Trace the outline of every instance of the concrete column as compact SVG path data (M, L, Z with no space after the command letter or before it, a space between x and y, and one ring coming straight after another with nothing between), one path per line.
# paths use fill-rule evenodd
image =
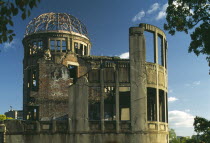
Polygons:
M101 129L103 132L105 128L104 125L104 93L105 95L104 90L104 80L103 76L104 78L103 71L105 70L101 69L100 70L100 77L101 91L101 102L100 107L101 121Z
M116 105L116 132L118 133L120 129L119 122L120 122L119 119L119 80L118 71L117 69L115 73L116 81L116 91L115 95Z
M75 92L76 88L74 87L77 85L73 84L75 85L71 85L69 89L69 94L68 92L69 96L69 110L68 117L69 127L68 129L70 133L74 133L75 131L75 127L76 129L75 124L75 114L76 110L75 107L76 109L75 100L76 95Z
M75 96L75 114L76 118L75 122L76 126L76 132L87 132L89 130L88 119L88 88L88 81L85 76L82 77L77 80L77 82L75 88L76 93Z
M50 38L48 38L47 49L50 49Z
M56 126L56 120L53 120L52 123L52 132L55 133L57 129Z
M157 124L158 128L159 131L159 87L158 89L159 81L158 72L159 70L158 55L159 57L158 52L158 37L157 28L155 31L155 59L156 63L155 61L156 67L156 78L157 76L156 80L157 78L156 91L156 107L157 111L156 109L156 114L158 125Z
M144 32L144 29L140 27L131 27L129 30L129 40L130 60L130 69L131 89L131 127L133 132L145 131L147 128L147 106L146 85L146 76L145 55L145 40L143 32ZM138 142L144 142L142 141L144 140L140 141Z
M41 130L40 123L39 121L36 121L36 131L38 134Z

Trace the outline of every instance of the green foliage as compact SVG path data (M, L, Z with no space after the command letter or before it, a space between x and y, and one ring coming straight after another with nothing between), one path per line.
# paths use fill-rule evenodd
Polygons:
M170 129L169 132L169 142L172 143L180 143L179 140L178 140L174 129Z
M202 141L206 142L210 141L210 121L204 118L196 116L194 119L194 128L195 132L197 132L199 136L199 139Z
M166 11L167 15L166 17L167 23L168 24L164 24L164 29L169 31L170 35L174 35L176 31L180 31L181 32L183 31L188 34L189 29L195 29L193 33L190 35L192 40L188 49L189 52L193 52L198 56L199 54L203 54L207 55L207 59L210 63L210 10L210 4L209 0L168 0L168 6Z
M8 119L14 119L11 117L6 117L6 115L0 115L0 121L2 121Z
M10 42L12 41L14 36L15 36L14 30L11 29L11 28L14 24L12 18L12 17L17 15L20 11L21 15L21 17L23 20L30 16L31 10L35 7L37 7L37 3L41 1L39 0L14 0L10 1L0 0L0 44L6 42Z
M0 121L6 120L6 115L0 115Z

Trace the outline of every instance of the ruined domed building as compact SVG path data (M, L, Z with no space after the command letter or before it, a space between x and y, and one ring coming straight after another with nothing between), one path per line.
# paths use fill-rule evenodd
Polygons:
M24 51L23 69L24 67L23 101L24 121L5 121L0 127L0 132L6 143L16 143L17 139L22 143L169 143L168 136L168 121L167 92L168 88L167 77L167 44L166 37L163 31L156 27L148 24L141 24L137 27L131 27L129 30L129 59L122 59L118 57L98 56L94 56L90 54L91 48L91 42L88 36L87 29L83 23L73 16L65 13L45 13L35 18L28 24L23 41ZM145 32L149 32L153 35L153 39L147 42L152 43L152 57L153 61L147 63L147 53L146 40Z

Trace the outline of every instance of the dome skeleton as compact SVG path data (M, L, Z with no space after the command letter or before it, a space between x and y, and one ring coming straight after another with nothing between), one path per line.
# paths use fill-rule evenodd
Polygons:
M63 13L45 13L35 18L29 22L26 29L25 36L35 33L50 31L54 31L61 30L70 32L74 32L87 36L87 30L85 26L80 20L73 16L69 14Z

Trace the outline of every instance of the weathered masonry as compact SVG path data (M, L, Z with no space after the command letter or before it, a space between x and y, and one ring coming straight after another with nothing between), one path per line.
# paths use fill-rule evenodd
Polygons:
M131 27L129 30L129 47L130 59L122 59L118 57L96 56L90 55L91 45L85 26L76 18L68 14L58 13L47 13L39 16L31 21L27 27L25 38L23 39L24 51L24 83L23 88L24 94L23 99L24 117L25 121L6 121L0 125L0 139L6 142L13 143L17 143L17 140L22 143L117 143L168 143L168 112L167 89L168 85L167 80L167 43L165 35L163 31L156 27L148 24L141 24L137 27ZM148 33L152 39L148 40Z

